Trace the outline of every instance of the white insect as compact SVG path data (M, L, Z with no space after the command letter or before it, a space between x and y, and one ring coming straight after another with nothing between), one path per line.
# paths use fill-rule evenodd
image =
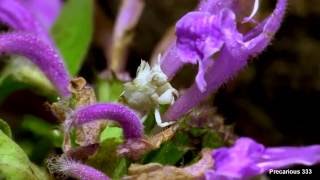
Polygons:
M178 95L178 91L172 87L168 80L167 76L161 70L159 61L160 59L160 54L158 58L158 63L151 68L147 62L142 61L137 71L137 75L135 79L131 82L125 83L124 86L124 91L122 94L124 101L131 107L141 112L148 112L154 109L154 113L157 125L161 127L165 127L174 123L172 122L162 122L159 109L161 105L174 104L175 99ZM145 116L143 120L147 117Z

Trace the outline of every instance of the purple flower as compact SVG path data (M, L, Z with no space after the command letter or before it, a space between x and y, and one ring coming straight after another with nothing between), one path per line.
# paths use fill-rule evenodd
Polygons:
M132 30L134 29L138 22L144 8L144 0L122 0L121 7L118 14L114 28L113 33L111 48L110 53L111 51L111 56L109 64L109 66L112 71L119 72L123 71L124 69L125 64L126 60L128 46L132 40Z
M98 120L112 120L118 122L123 129L124 134L125 138L130 139L137 139L142 138L143 132L143 126L135 112L125 106L119 104L109 103L97 103L97 104L85 106L81 107L73 112L70 116L66 123L67 133L69 130L70 126L74 125L75 126L79 126L83 124Z
M144 0L122 0L122 5L118 15L117 18L116 24L114 30L114 38L118 39L119 38L123 37L126 32L127 31L133 28L137 23L144 7Z
M170 120L176 120L195 106L213 92L217 90L221 85L233 77L242 69L246 66L249 58L254 56L263 51L270 42L272 38L279 28L285 12L287 0L278 0L276 7L272 14L250 31L244 35L237 30L236 15L229 7L224 7L218 11L218 8L214 9L214 13L210 11L195 11L187 14L178 21L176 28L177 37L176 48L176 54L180 57L181 61L199 64L199 68L195 83L176 101L174 105L169 108L165 115L165 119ZM173 73L171 69L178 69L172 65L178 64L169 62L177 60L165 58L162 62L163 71ZM218 57L214 58L216 54ZM227 3L221 5L227 5Z
M229 8L233 10L236 10L237 6L239 3L239 1L237 0L201 0L198 7L198 11L202 11L209 12L213 14L217 14L220 10L225 8Z
M177 43L177 52L181 59L187 63L198 64L199 68L198 73L196 77L196 82L199 88L202 92L206 90L207 83L204 77L207 67L213 64L212 56L220 50L224 44L226 40L226 34L233 36L234 34L238 34L235 27L235 17L232 11L228 10L220 11L220 15L213 15L208 12L191 12L187 14L178 21L176 25ZM224 32L228 32L225 34Z
M66 157L61 157L57 159L49 159L48 162L48 166L49 170L53 173L57 173L61 175L75 178L81 180L109 180L110 178L103 173L89 166L75 161Z
M285 168L290 166L299 164L309 166L320 163L320 145L316 145L304 147L283 147L267 148L249 138L239 138L236 142L233 147L227 148L221 148L214 150L212 154L214 161L214 169L207 171L205 175L208 180L216 179L223 180L239 180L248 179L255 176L262 174L272 169L278 169Z
M36 34L37 35L44 41L48 43L52 44L52 41L48 33L40 23L27 8L22 5L19 1L15 0L0 0L0 22L3 23L13 30L16 31L23 31Z
M203 150L202 151L202 157L198 162L191 165L183 168L183 170L187 173L192 175L200 179L199 177L202 177L207 170L212 168L214 163L213 158L211 156L211 151L209 149L205 149Z
M55 49L50 46L42 41L34 35L32 34L18 32L16 33L12 33L0 34L0 54L4 53L7 54L15 54L27 57L30 61L36 65L46 76L56 88L59 93L62 97L68 97L70 94L68 87L70 79L69 75L64 65L63 61Z
M49 30L56 20L60 13L60 10L62 6L62 1L60 0L19 0L28 10L34 14L34 15L43 26L48 30Z

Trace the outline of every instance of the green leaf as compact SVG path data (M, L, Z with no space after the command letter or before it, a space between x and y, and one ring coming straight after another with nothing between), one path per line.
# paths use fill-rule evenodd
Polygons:
M52 30L52 35L55 41L57 46L61 53L65 61L70 73L73 75L77 74L82 64L89 47L92 38L93 28L93 0L68 0L64 5L63 9L57 21Z
M18 90L25 89L29 86L28 85L24 83L18 82L11 77L8 77L3 80L0 85L0 95L1 93L0 99L0 103L2 103L6 98L7 97L13 92Z
M0 75L0 103L9 95L13 92L18 90L25 89L29 89L33 90L36 89L38 90L33 92L50 97L56 94L56 91L50 82L46 77L35 65L31 63L27 60L22 57L16 56L11 56L8 60L3 70Z
M224 142L220 135L216 132L209 132L205 134L202 139L202 147L213 148L217 148L223 146L224 146Z
M180 161L183 157L190 149L188 146L189 141L189 137L184 133L177 133L173 140L167 142L162 145L161 145L160 149L152 152L147 155L143 160L144 163L156 162L165 165L174 165Z
M0 130L9 137L11 138L12 137L12 133L10 127L7 123L7 122L1 119L0 120Z
M10 59L10 60L7 65L6 70L11 74L14 79L20 82L22 82L38 89L40 89L42 94L55 94L56 90L55 89L51 83L41 71L33 64L23 57L15 56Z
M120 96L123 91L123 84L121 81L117 80L100 80L98 81L97 92L99 101L104 102L114 102L118 101Z
M100 136L100 142L102 142L108 139L110 139L114 138L115 140L120 142L120 144L123 140L123 133L122 128L116 127L107 126L102 132Z
M124 157L120 156L117 155L117 147L122 143L117 140L118 139L112 138L111 139L107 139L101 143L101 145L97 153L93 156L88 159L87 163L92 166L103 171L104 172L113 179L119 179L124 175L126 174L129 164L129 163Z
M146 135L149 135L152 131L152 130L154 127L156 123L155 116L153 112L154 111L152 111L148 113L147 116L147 117L143 124L144 126L144 131Z
M48 140L56 147L61 147L63 139L63 137L62 133L58 130L57 130L56 126L49 123L44 120L34 116L28 115L27 115L23 117L23 121L21 125L21 128L24 130L31 132L40 138Z
M22 149L7 136L0 130L0 177L1 179L12 180L44 180L49 179L46 175L45 173L44 173L33 164L30 162L27 156Z
M190 128L189 132L192 136L197 137L203 136L208 130L201 128Z

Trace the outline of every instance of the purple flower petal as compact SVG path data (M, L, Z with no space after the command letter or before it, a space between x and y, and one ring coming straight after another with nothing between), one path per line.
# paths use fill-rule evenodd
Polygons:
M118 15L114 31L114 38L119 39L117 38L121 38L128 30L133 28L137 23L141 15L142 11L144 7L144 0L123 0L122 4L123 3Z
M215 52L219 51L223 43L223 36L220 25L218 17L209 13L205 12L191 12L182 17L176 24L177 46L177 50L180 56L181 56L181 60L187 62L195 64L199 60L210 58Z
M110 69L116 72L119 72L124 70L126 62L128 47L132 39L132 32L138 22L143 10L145 5L144 0L122 0L121 7L118 14L114 28L112 41L111 48L111 60L109 64Z
M97 103L97 104L85 106L78 109L70 115L70 121L71 125L78 126L90 122L98 120L112 120L118 122L123 129L124 134L125 138L130 139L141 138L143 134L143 126L135 112L125 106L119 104L107 103ZM70 124L65 124L68 126ZM65 121L68 123L70 122Z
M208 72L211 72L211 74L206 73L205 77L207 80L207 88L205 92L200 91L197 84L195 83L180 96L177 100L168 110L164 115L164 119L171 121L177 120L183 115L197 105L208 96L213 92L217 90L226 80L230 79L239 71L245 67L247 63L246 60L247 56L243 56L235 57L231 55L229 50L225 46L220 53L219 57L210 68L207 69Z
M202 151L202 157L198 162L191 165L183 168L183 170L189 174L191 174L196 177L202 177L205 172L213 167L214 161L212 157L211 158L210 154L211 156L210 151L209 149L206 149Z
M12 33L0 34L0 53L13 54L21 55L26 57L40 69L47 77L56 88L62 97L68 97L70 94L68 87L70 79L69 75L64 65L63 61L55 49L51 47L32 34L17 32L19 33Z
M34 14L34 15L43 26L48 30L49 30L56 20L60 13L60 10L62 6L62 1L60 0L19 0L28 10Z
M241 18L243 13L242 11L246 10L247 12L247 8L243 7L243 2L239 3L241 2L237 0L201 0L197 9L197 10L193 12L197 12L208 13L214 16L216 16L227 9L231 10L235 13L237 14L237 19ZM163 71L170 78L168 79L172 79L175 74L179 71L186 62L185 60L177 55L176 48L176 43L172 42L170 47L168 47L161 59L161 67ZM251 4L252 4L254 0L246 0L246 3ZM197 19L195 22L189 23L192 24L197 24Z
M23 5L16 0L1 0L0 3L0 22L5 24L9 26L12 30L18 31L22 31L31 32L39 36L43 40L51 44L52 44L52 41L48 34L48 33L31 13L31 11L27 10Z
M220 11L221 10L226 8L234 10L237 4L238 4L238 0L201 0L199 5L198 8L199 11L208 12L210 12L212 14L218 14Z
M220 11L219 15L213 15L207 12L192 12L187 14L178 21L176 26L177 42L176 46L178 54L182 61L192 63L194 64L198 62L199 66L198 73L196 77L196 82L201 92L204 92L206 88L206 82L204 78L204 75L207 69L211 65L213 60L212 56L221 49L224 43L226 38L230 38L228 36L235 34L237 31L235 27L235 16L232 11Z
M221 10L219 16L221 25L221 31L224 36L224 45L220 53L219 57L215 60L214 64L205 68L201 68L206 71L204 77L207 86L205 91L200 91L198 82L190 87L175 103L174 105L169 108L164 117L168 120L176 120L184 114L188 112L191 108L197 105L213 92L215 92L221 85L225 83L233 77L246 66L249 57L253 57L262 52L270 42L272 38L279 28L284 15L287 2L287 0L278 0L276 7L272 14L256 28L249 32L248 36L244 36L236 30L236 23L234 15L228 10Z
M207 172L206 176L211 178L228 179L245 179L262 174L271 169L278 169L300 164L310 166L320 162L320 145L309 146L305 147L287 147L267 148L262 145L257 143L249 138L241 138L236 141L234 146L230 148L220 148L213 151L213 157L215 162L215 166L213 170Z
M172 42L164 53L160 60L161 64L161 70L167 75L168 79L172 79L176 73L177 72L182 68L185 63L183 62L177 52L176 46L176 42Z

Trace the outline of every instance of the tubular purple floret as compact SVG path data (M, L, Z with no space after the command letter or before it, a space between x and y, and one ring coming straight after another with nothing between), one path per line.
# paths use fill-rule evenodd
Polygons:
M144 0L122 0L120 9L116 19L116 22L114 27L111 48L111 60L109 65L111 70L118 72L123 71L126 62L126 58L127 50L129 43L131 42L130 33L134 28L137 24L144 8Z
M167 49L164 53L160 60L161 64L161 70L167 75L168 79L172 79L177 72L183 67L184 63L178 55L176 49L176 44L177 43L173 42L172 43Z
M201 92L195 83L193 84L168 110L164 115L164 119L171 121L176 120L186 113L193 107L197 105L209 95L217 90L221 86L237 74L241 70L247 65L247 61L251 56L255 56L260 53L265 49L272 39L274 35L279 28L284 15L286 6L287 4L287 0L278 0L276 7L272 14L264 21L258 27L262 29L260 32L256 28L249 32L251 38L248 40L244 38L241 40L241 35L236 35L236 39L238 38L242 41L233 41L233 38L227 39L225 42L225 44L221 50L219 57L215 61L213 65L208 67L205 74L205 80L207 84L206 90Z
M55 49L41 40L35 35L30 33L20 32L14 32L12 33L0 34L0 53L21 55L26 57L40 69L46 76L56 88L60 96L65 97L69 97L70 93L68 87L70 81L70 77L66 69L62 59Z
M212 157L214 160L214 167L206 172L206 179L210 180L211 179L249 179L258 175L262 174L271 170L287 168L294 165L300 165L311 166L320 163L320 145L316 145L299 147L291 147L287 146L283 147L267 147L249 138L242 137L237 140L233 146L228 148L224 147L219 148L212 151Z
M48 33L40 23L33 15L30 11L19 2L16 0L1 0L0 3L0 22L5 24L9 26L12 30L17 31L25 31L27 32L36 34L38 36L44 41L48 43L53 44L51 39Z
M31 12L33 13L33 14L43 26L46 30L50 30L50 29L55 22L60 13L61 7L62 9L63 1L61 0L18 0L19 2Z
M287 0L278 0L275 8L271 15L259 24L257 27L261 28L261 33L251 39L245 39L249 37L248 35L255 34L251 32L256 32L257 30L258 29L254 29L245 35L244 37L245 43L247 47L247 53L254 54L258 54L262 52L268 45L274 36L277 31L279 30L280 26L285 14L287 5Z
M48 166L49 170L53 173L58 173L59 175L71 177L81 180L110 180L110 178L103 173L96 169L87 165L81 163L73 160L66 157L61 157L57 159L49 159L48 162Z
M142 138L143 134L143 126L140 120L134 111L125 106L120 104L110 103L99 103L95 104L81 107L73 112L70 117L71 126L79 126L83 124L98 120L110 120L118 122L123 129L124 135L126 139L133 139Z

